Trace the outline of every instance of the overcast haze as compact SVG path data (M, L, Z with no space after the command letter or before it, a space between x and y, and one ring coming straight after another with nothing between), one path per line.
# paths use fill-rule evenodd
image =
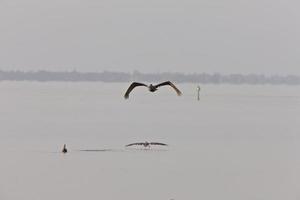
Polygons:
M7 70L17 69L22 70L64 70L95 71L109 70L122 71L131 71L135 69L145 72L177 71L182 72L260 73L269 74L295 74L300 75L299 58L300 35L299 26L299 2L294 0L279 1L261 0L243 1L239 0L215 1L207 0L197 1L187 0L183 1L163 0L142 1L138 0L84 0L53 0L49 1L33 0L0 0L0 69Z

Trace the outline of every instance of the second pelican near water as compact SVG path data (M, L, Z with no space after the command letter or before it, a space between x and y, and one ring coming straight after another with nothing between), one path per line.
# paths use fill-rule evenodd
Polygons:
M129 97L130 92L136 87L141 86L147 87L148 88L150 92L155 92L158 88L159 87L168 85L172 87L176 92L178 96L182 95L182 93L172 82L168 81L164 82L163 82L156 85L151 85L153 84L147 85L143 83L135 82L134 82L130 85L126 92L124 96L125 99L128 99Z
M155 145L168 146L168 145L164 143L154 142L149 142L145 141L147 142L142 142L132 143L125 146L126 147L137 145L141 145L145 147L146 149L146 147L150 148L151 145Z

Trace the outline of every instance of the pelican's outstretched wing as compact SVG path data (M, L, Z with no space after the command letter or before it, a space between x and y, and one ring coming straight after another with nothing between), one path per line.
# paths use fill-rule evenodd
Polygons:
M154 86L157 87L155 88L167 85L171 86L176 92L178 96L182 95L182 93L172 82L169 81L163 82Z
M169 146L167 144L155 142L151 142L150 145L158 145Z
M147 85L142 83L134 82L129 86L129 87L126 92L124 96L125 99L128 99L129 97L130 92L136 87L139 86L146 86L147 88Z
M142 142L138 143L132 143L125 146L126 147L132 146L135 145L144 145L144 143Z

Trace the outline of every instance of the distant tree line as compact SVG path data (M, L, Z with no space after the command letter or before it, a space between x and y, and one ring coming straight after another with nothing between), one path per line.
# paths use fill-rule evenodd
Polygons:
M194 73L190 74L178 73L167 72L159 73L142 73L138 71L135 71L131 73L103 71L104 72L82 72L74 71L56 72L40 70L41 71L4 71L0 70L0 81L39 81L43 82L48 81L68 81L77 82L84 81L117 82L144 81L147 82L157 82L165 80L169 80L177 82L186 83L221 84L225 83L230 84L281 84L296 85L300 84L300 77L295 75L280 76L278 75L268 76L256 74L231 74L227 75L216 73L212 74L204 73Z

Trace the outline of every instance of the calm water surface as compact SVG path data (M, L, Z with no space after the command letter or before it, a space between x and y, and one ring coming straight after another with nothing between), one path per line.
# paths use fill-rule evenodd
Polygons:
M178 84L184 95L178 98L172 89L162 88L153 94L140 87L134 90L129 100L124 100L123 95L129 83L110 84L106 83L48 83L26 82L1 82L0 87L1 94L0 137L0 200L46 200L61 199L80 200L84 199L127 200L184 200L212 199L245 200L261 199L265 200L300 199L300 119L300 86L202 85L200 102L196 100L196 85L188 84ZM169 147L155 147L149 151L139 148L124 149L125 144L143 141L154 141L168 143ZM65 142L70 152L64 155L59 152ZM99 150L97 151L80 151L82 150Z

